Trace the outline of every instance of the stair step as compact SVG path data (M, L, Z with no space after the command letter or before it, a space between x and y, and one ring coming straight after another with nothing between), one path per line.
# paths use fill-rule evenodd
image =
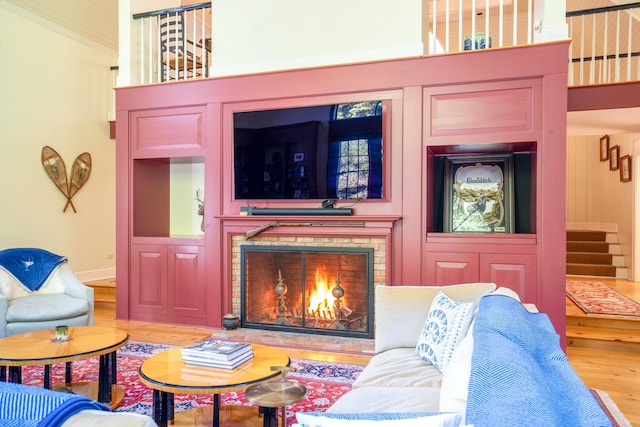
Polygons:
M596 241L605 242L607 238L607 232L602 231L586 230L567 230L566 235L567 241Z
M84 283L88 286L94 288L94 302L98 303L99 302L116 303L116 286L115 279L108 279L106 280L102 280Z
M568 325L566 333L567 339L567 345L571 347L578 347L593 348L631 352L640 352L640 330L621 329L608 327L608 328Z
M613 261L613 255L608 253L586 252L567 252L567 263L590 264L599 264L612 265Z
M612 277L617 277L617 267L610 265L591 264L577 263L566 263L566 274L571 275L589 276Z
M567 241L566 246L567 252L590 252L609 253L609 243L605 242L583 241Z
M628 330L640 332L640 318L626 317L621 316L617 317L601 315L587 314L581 315L567 315L567 326L596 328ZM571 304L575 304L572 301Z

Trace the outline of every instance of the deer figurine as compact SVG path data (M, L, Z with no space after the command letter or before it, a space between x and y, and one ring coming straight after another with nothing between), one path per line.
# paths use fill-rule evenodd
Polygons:
M200 197L200 189L196 190L196 196L195 200L199 202L198 208L198 212L196 212L204 218L202 218L201 227L201 231L205 232L204 217L204 202Z

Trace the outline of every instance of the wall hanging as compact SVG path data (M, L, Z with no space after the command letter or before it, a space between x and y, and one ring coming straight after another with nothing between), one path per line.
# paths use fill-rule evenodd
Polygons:
M63 210L64 213L70 205L75 214L77 212L72 200L72 198L88 180L91 172L91 155L87 152L83 153L76 157L73 163L69 180L67 176L65 162L58 153L52 148L48 146L44 146L42 150L41 158L44 169L47 174L67 200Z

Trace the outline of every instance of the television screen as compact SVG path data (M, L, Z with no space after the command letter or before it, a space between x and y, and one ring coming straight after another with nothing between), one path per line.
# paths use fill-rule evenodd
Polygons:
M233 113L234 135L234 182L236 199L378 199L383 197L383 126L382 101L366 101L351 103Z

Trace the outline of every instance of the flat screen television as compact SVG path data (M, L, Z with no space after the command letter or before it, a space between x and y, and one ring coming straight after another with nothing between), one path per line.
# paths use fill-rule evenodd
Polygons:
M363 102L242 112L233 113L234 137L234 191L236 199L379 199L383 197L384 184L383 134L383 101L364 101Z

